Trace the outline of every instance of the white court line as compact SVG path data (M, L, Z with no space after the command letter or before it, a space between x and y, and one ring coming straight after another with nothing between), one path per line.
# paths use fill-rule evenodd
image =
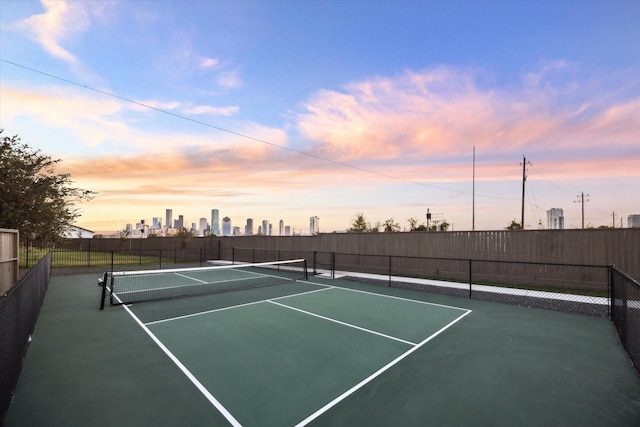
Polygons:
M467 310L466 312L421 342L380 369L322 407L296 425L296 427L300 427L305 426L323 414L349 396L354 393L390 368L415 351L460 320L472 312L471 310Z
M236 305L215 309L179 316L162 319L145 323L145 325L149 325L183 319L216 312L234 309L275 300L287 298L295 296L309 294L313 293L327 290L333 288L332 286L327 286L319 284L314 284L319 286L323 286L323 288L290 295L262 300Z
M310 312L294 307L290 306L270 300L268 302L282 307L296 311L325 320L332 322L355 329L363 331L372 334L384 337L385 338L397 341L413 346L418 345L412 342L378 332L368 329L360 327L356 325L344 322L324 316Z
M458 310L466 311L469 309L459 307L446 305L424 301L390 295L377 293L361 290L343 287L336 286L332 286L333 288L348 291L362 293L380 297L394 299L422 304L429 305ZM307 283L312 283L311 281Z
M203 394L223 415L234 426L242 426L224 407L162 343L146 326L153 324L186 318L214 312L232 309L267 302L302 312L305 311L276 302L275 300L282 299L333 289L341 289L411 302L437 306L466 311L464 313L422 341L417 344L406 341L328 318L307 312L305 313L344 325L403 342L412 346L410 349L340 395L297 424L296 427L305 426L354 393L427 343L472 312L472 310L398 297L345 288L338 287L310 282L304 282L325 287L321 289L264 300L206 311L183 316L155 321L144 324L137 318L127 306L123 306L132 317L170 358Z
M123 295L132 294L149 291L161 291L173 289L179 289L187 287L201 286L199 284L193 283L187 283L185 284L177 285L173 286L159 287L151 287L142 289L138 289L129 291L116 292L115 295ZM252 280L252 278L244 277L243 278L233 279L226 279L215 281L206 282L208 281L202 281L203 284L210 284L212 285L220 283L228 283L236 281L247 281ZM184 276L190 279L194 279L186 276ZM197 278L193 280L198 280Z
M195 278L193 277L178 273L172 273L178 276L186 278L192 280L202 283L209 283L209 282Z
M203 395L227 420L233 427L241 427L241 425L235 418L206 388L182 363L150 330L131 310L128 306L123 305L123 307L135 321L170 359L196 387Z

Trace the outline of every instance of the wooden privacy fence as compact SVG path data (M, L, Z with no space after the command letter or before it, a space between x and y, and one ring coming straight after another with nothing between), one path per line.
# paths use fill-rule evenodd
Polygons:
M18 253L19 249L19 235L18 230L0 229L0 295L4 295L18 280L19 274L19 257Z

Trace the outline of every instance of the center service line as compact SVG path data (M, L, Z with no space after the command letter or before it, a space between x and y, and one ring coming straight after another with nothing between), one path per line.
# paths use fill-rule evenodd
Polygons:
M380 336L407 344L411 346L416 346L417 344L412 342L378 332L334 319L310 312L294 307L270 300L269 301L270 303L292 310L300 312L308 315L316 317L345 326Z

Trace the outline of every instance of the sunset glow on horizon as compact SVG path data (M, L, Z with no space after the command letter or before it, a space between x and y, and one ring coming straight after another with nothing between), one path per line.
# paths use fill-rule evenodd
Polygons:
M78 205L82 214L76 225L104 234L122 230L127 224L164 216L167 208L184 217L188 226L210 216L213 208L243 230L247 218L283 223L308 234L310 217L319 216L321 233L347 229L358 212L374 222L393 218L404 230L410 217L424 223L426 211L442 214L454 231L471 230L475 194L475 230L502 230L513 220L520 221L523 160L526 156L525 229L547 228L546 210L563 208L566 228L580 228L582 207L576 196L586 193L585 225L626 227L626 216L640 213L640 49L639 2L491 2L222 2L44 1L3 1L0 10L0 125L4 136L18 134L29 146L61 160L57 172L69 172L75 185L98 193L94 200Z

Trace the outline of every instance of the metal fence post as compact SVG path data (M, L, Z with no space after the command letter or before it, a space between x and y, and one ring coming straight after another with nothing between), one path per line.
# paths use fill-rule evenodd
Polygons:
M336 261L335 252L331 252L331 275L332 279L335 279L336 263Z
M392 256L389 256L388 269L388 287L391 287L392 285Z
M313 251L313 274L314 276L317 275L317 252L315 251Z
M469 298L472 299L472 277L473 279L472 270L472 259L469 259Z

